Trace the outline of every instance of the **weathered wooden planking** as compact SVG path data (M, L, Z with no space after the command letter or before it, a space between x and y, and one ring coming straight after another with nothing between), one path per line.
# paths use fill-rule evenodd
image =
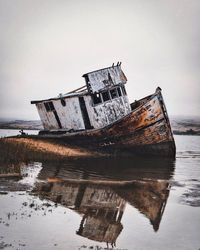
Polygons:
M121 65L117 65L115 66L106 68L98 70L84 74L83 77L85 78L86 82L86 84L90 93L93 93L101 91L105 89L111 88L111 87L116 85L125 84L127 81L127 79L121 68Z

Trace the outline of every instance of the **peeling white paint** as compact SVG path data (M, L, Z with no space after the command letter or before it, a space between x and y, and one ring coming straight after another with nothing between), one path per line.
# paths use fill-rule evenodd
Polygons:
M128 100L128 96L122 96L105 102L94 106L90 95L84 97L89 117L91 124L94 128L100 128L105 126L121 118L130 112L131 110Z
M47 112L45 108L44 103L37 103L36 106L38 110L39 115L43 125L44 129L57 129L58 127L58 125L54 115L52 112Z
M131 109L128 98L125 91L122 86L127 80L122 70L120 65L115 66L99 70L89 73L85 74L84 77L88 78L89 82L87 82L88 92L82 92L78 93L74 92L76 95L61 96L60 98L37 101L31 102L36 104L38 111L40 117L44 127L44 129L49 130L53 129L76 130L74 131L92 128L101 128L114 122L129 113ZM95 102L96 104L93 103L92 94L91 92L98 92L103 89L109 92L109 96L115 99L106 100L109 98L104 99L105 101L101 103ZM111 91L116 84L116 93L114 96ZM48 108L46 110L45 104Z
M114 66L112 67L100 70L86 74L88 77L89 81L87 84L89 88L92 93L98 92L104 89L106 89L116 85L123 84L121 83L125 84L127 80L120 66Z
M90 122L91 126L94 128L100 128L105 126L121 118L130 112L131 110L127 96L122 96L105 102L94 106L92 99L90 95L85 95L84 99ZM63 129L69 130L73 129L74 130L78 130L85 129L85 126L80 106L78 97L65 98L66 105L64 107L61 103L61 100L52 100L52 104L53 103ZM47 112L43 102L36 104L40 118L43 124L45 130L54 129L60 129L57 121L52 110Z
M69 130L72 129L76 130L85 129L85 128L80 107L78 97L71 97L73 98L68 98L64 99L66 103L66 107L61 104L61 100L51 100L54 105L56 111L61 123L63 129ZM44 102L42 103L37 103L36 105L38 109L39 114L44 127L44 129L59 129L59 127L54 114L52 111L46 111L45 107Z

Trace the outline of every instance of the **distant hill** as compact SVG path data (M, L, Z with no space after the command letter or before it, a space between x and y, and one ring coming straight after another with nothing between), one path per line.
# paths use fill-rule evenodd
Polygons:
M196 135L200 135L200 117L195 117L177 116L172 116L170 119L170 121L174 134L187 134Z
M42 124L40 120L11 120L1 119L0 122L0 129L18 129L35 130L42 130L43 128Z
M170 116L170 121L174 134L183 134L200 135L200 117L190 117L176 116L172 116L171 118ZM43 128L42 124L40 120L12 120L0 119L0 129L17 129L36 130L42 130Z

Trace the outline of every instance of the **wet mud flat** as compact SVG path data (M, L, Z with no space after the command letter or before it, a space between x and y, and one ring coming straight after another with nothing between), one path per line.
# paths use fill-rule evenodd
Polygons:
M37 160L18 162L1 162L0 169L2 176L0 180L0 249L92 249L198 249L200 245L199 234L200 226L200 195L200 148L199 139L177 137L177 144L178 152L176 160L141 158L131 158L81 157L69 157L65 160ZM12 176L15 172L19 175Z

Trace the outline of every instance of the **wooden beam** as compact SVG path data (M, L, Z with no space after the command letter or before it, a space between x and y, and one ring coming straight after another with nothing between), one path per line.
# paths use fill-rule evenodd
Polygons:
M69 92L65 94L65 95L73 93L79 91L87 86L85 85L79 88Z

